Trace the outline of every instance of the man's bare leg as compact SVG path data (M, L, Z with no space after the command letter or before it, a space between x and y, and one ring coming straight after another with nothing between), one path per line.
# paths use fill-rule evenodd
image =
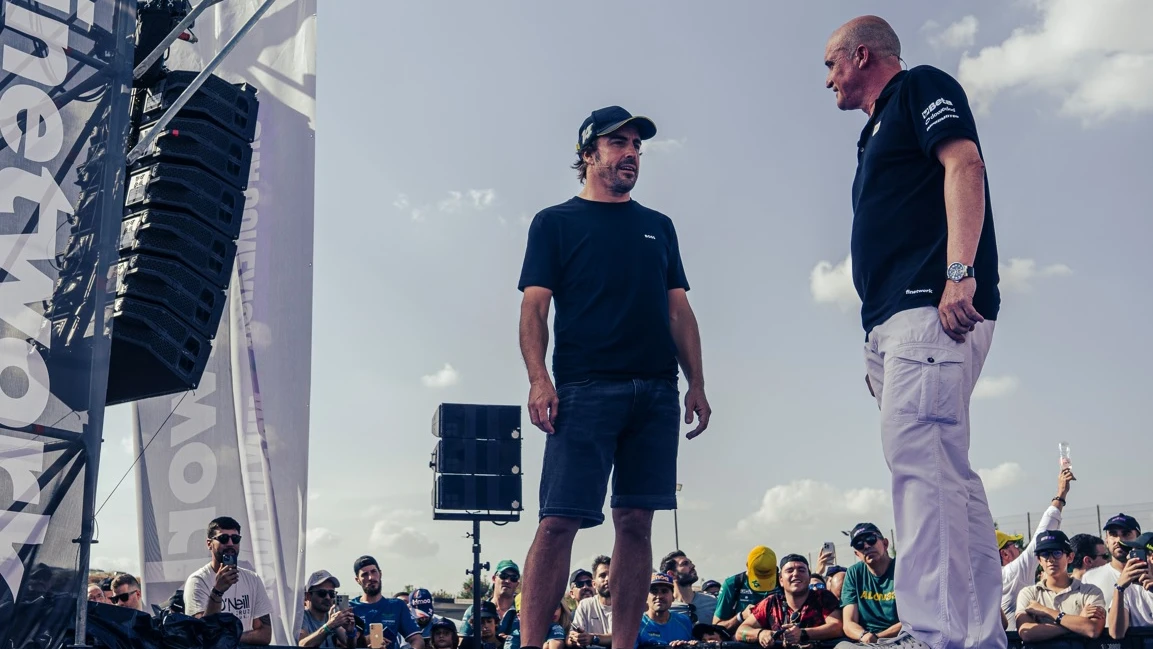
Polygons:
M521 597L523 606L519 612L522 647L542 647L552 623L553 615L564 594L567 581L573 543L582 519L550 516L541 520L525 562Z
M634 649L642 618L647 606L647 598L650 586L652 565L651 532L653 514L651 510L621 508L612 510L615 527L615 541L610 570L613 609L613 647L617 649Z

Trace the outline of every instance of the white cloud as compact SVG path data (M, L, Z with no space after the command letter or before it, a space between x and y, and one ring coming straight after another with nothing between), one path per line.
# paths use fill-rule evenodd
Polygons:
M810 281L810 287L813 298L818 303L827 303L836 304L843 311L858 307L861 303L852 280L851 265L851 256L847 256L842 262L836 264L826 261L819 261L811 272Z
M443 388L455 385L459 382L460 376L458 372L447 362L440 370L433 374L425 375L421 377L421 381L426 387L435 388Z
M463 194L459 191L451 190L448 192L449 198L443 200L438 203L438 209L443 212L450 213L459 211L463 205Z
M930 33L927 39L930 44L937 48L949 48L953 49L971 46L974 43L979 24L977 19L974 15L969 15L939 31L939 25L933 21L926 23L922 30Z
M1036 279L1071 275L1073 271L1067 265L1058 263L1038 268L1034 259L1011 258L1007 264L1003 262L999 265L1000 289L1009 291L1026 292L1032 289L1031 282Z
M439 551L439 544L417 529L394 521L379 521L374 524L369 537L369 543L384 554L391 554L409 559L429 557L435 556Z
M306 535L306 543L308 547L318 546L319 547L331 547L340 543L342 537L324 527L318 527L307 530Z
M407 208L409 205L409 201L407 196L402 193L394 200L393 205L395 207L402 210Z
M90 559L90 566L92 570L97 570L115 572L125 572L137 576L141 574L138 560L125 557L105 557L97 556Z
M887 515L890 510L890 494L882 489L864 488L842 490L830 484L809 479L772 487L765 492L759 510L740 520L737 526L738 531L746 532L812 529L828 529L830 525L842 524L851 525L860 521Z
M978 112L986 112L999 92L1018 88L1055 97L1060 113L1091 123L1119 115L1153 110L1153 85L1144 81L1153 78L1153 39L1148 38L1149 26L1153 24L1153 3L1146 0L1035 0L1040 14L1038 24L1018 28L1000 45L984 48L976 56L963 55L959 65L958 77ZM1044 112L1050 107L1047 102L1036 102L1035 106Z
M643 153L669 153L683 148L687 140L686 138L675 139L670 138L658 140L651 140L643 144L642 149Z
M472 202L472 206L476 209L483 209L489 207L494 202L496 195L494 189L484 189L480 190L472 189L467 193Z
M994 468L988 469L978 469L977 472L981 479L987 492L1003 489L1014 485L1019 482L1024 470L1018 463L1012 462L1005 462Z
M992 399L1005 397L1010 395L1015 392L1019 385L1019 378L1007 375L998 377L990 376L984 376L978 379L972 395L972 399Z

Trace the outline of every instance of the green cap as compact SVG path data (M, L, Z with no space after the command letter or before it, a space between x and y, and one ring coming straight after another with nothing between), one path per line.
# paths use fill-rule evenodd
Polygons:
M496 566L494 574L498 575L503 572L510 569L520 575L520 569L516 563L509 559L501 560Z

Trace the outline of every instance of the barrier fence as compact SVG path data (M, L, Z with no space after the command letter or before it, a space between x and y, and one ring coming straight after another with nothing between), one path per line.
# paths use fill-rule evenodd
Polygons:
M1085 533L1103 537L1102 525L1111 517L1121 512L1134 517L1142 526L1143 530L1153 529L1153 502L1122 504L1101 504L1084 507L1065 507L1062 513L1061 530L1071 537L1076 534ZM1041 518L1043 510L994 517L999 530L1009 534L1021 534L1027 539L1032 535Z

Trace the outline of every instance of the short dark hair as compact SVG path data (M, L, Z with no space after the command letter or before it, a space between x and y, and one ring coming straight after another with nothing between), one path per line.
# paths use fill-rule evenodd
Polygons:
M609 566L611 565L611 557L604 555L600 555L595 557L592 564L592 571L594 575L596 574L598 567L602 565Z
M379 565L375 558L369 555L364 555L355 560L354 565L354 575L359 576L360 571L365 567L370 565L376 567L379 572L380 568Z
M585 155L596 155L597 147L597 141L601 138L593 138L577 151L577 159L571 166L572 169L576 170L578 179L583 186L587 177L587 164L584 158Z
M810 579L817 579L823 584L827 583L825 577L818 573L810 573Z
M207 531L207 538L213 538L215 533L222 529L237 530L237 532L241 532L241 525L234 518L223 516L214 519L210 522Z
M139 589L140 585L139 581L132 575L127 573L121 573L114 578L111 583L111 590L114 591L121 586L125 585Z
M662 559L658 570L663 573L676 572L677 566L677 559L683 557L688 557L683 551L675 550L665 555Z
M1096 555L1096 550L1098 545L1105 544L1102 538L1089 534L1078 534L1069 539L1073 554L1073 559L1070 565L1071 569L1080 569L1084 567L1084 558Z

